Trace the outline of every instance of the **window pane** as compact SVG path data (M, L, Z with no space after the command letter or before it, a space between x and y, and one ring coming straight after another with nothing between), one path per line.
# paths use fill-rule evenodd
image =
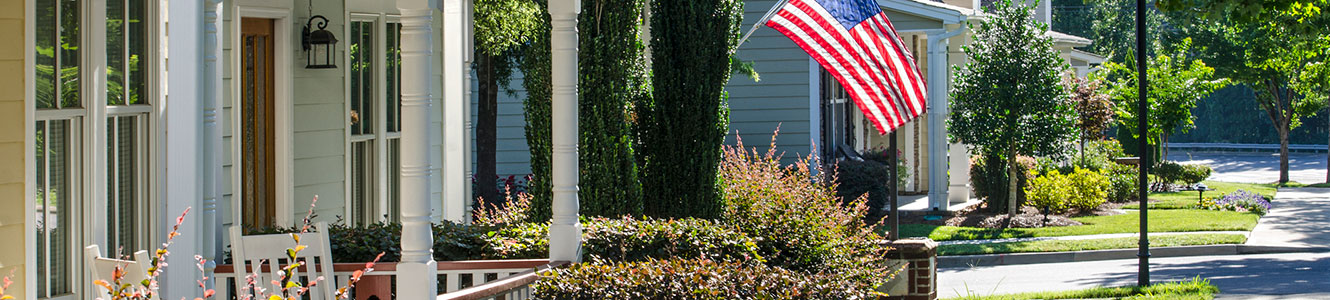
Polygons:
M80 79L80 22L79 18L81 11L80 7L82 3L78 0L59 0L60 47L58 60L59 72L59 90L61 94L61 108L81 107Z
M71 181L73 177L71 173L70 149L70 122L67 120L49 121L44 133L46 141L45 165L39 168L47 168L43 174L47 177L44 193L46 197L41 213L45 214L38 236L46 238L43 260L38 262L39 273L46 274L43 292L45 296L61 295L72 292L70 255L72 250L72 229L70 225L74 202Z
M351 135L357 135L361 133L361 103L360 90L362 89L361 72L365 67L361 61L364 46L358 38L361 33L359 22L353 22L350 28L350 44L349 48L351 65L350 68L350 84L349 107L349 123Z
M374 158L373 143L367 140L352 143L352 167L351 223L357 226L363 226L377 221L376 189L374 187L376 180Z
M387 178L388 186L388 221L396 223L400 222L400 204L401 200L400 179L401 174L400 165L400 138L388 139L387 168L389 173Z
M57 26L57 6L55 1L44 0L35 2L35 71L36 99L35 103L37 109L45 109L56 108L56 88L57 82L56 71L56 47L58 39Z
M107 79L107 105L126 105L125 74L125 26L125 6L123 0L107 0L106 23L106 43Z
M359 95L362 106L360 112L362 128L362 134L370 134L374 133L375 123L376 118L375 113L374 88L376 80L373 62L375 58L374 43L374 24L371 22L359 22L360 34L356 36L360 43L362 54L359 58L362 64L361 75L361 87Z
M387 23L386 42L387 47L386 52L386 83L387 115L386 119L388 132L400 132L399 114L401 106L400 101L401 94L400 85L400 33L401 25L396 23Z
M46 121L37 121L35 127L36 161L36 184L37 188L35 217L37 251L37 297L47 296L45 293L47 281L40 278L48 278L46 264L47 256L46 205L51 191L47 185L46 174L46 152L47 131L45 127Z
M138 116L126 116L122 117L113 117L108 120L107 185L108 222L106 228L107 232L108 254L117 257L146 249L146 245L142 244L138 233L142 227L136 224L146 218L146 214L140 211L143 207L139 191L138 171L142 170L139 165L137 140L139 136Z
M147 54L149 50L147 44L148 37L147 24L147 0L129 0L127 22L128 54L127 58L129 76L127 85L130 104L148 104L145 94L148 89L146 84L149 71L147 67L148 59Z

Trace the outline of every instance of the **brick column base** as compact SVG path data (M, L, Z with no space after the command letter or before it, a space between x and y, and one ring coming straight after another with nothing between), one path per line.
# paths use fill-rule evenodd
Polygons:
M881 299L904 300L937 300L936 261L938 243L926 238L918 239L904 239L891 242L883 242L891 247L887 256L889 262L896 267L905 266L896 276L879 290L889 294Z

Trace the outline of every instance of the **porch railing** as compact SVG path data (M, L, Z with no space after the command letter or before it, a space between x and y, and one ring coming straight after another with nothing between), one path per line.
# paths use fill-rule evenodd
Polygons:
M546 269L562 266L569 262L563 261L557 261L498 280L460 290L439 295L438 300L523 300L532 298L532 292L529 286L540 278L538 273Z
M439 283L439 292L444 293L456 292L473 287L490 286L486 284L495 282L510 283L530 280L519 285L512 286L511 290L515 290L511 295L501 298L457 298L461 299L505 299L509 300L528 299L530 294L525 288L537 278L534 271L539 267L550 265L548 259L529 259L521 260L437 261L437 272ZM366 274L352 292L352 299L362 300L377 299L385 300L392 299L396 275L396 263L377 263L372 272ZM245 277L236 278L233 265L218 265L214 271L215 285L217 292L217 299L228 300L235 299L239 288L244 286ZM345 285L352 273L365 268L365 263L333 263L333 280L322 284L334 283L339 287ZM518 277L522 279L511 280Z

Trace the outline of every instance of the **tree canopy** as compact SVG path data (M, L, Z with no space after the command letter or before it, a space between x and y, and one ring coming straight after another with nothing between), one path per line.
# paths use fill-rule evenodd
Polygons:
M1149 126L1147 138L1152 143L1159 142L1160 138L1174 132L1187 132L1194 124L1191 112L1198 102L1213 92L1227 85L1229 80L1215 78L1214 69L1198 59L1188 60L1184 51L1160 55L1149 58L1147 74L1149 89L1147 100L1150 109L1148 122ZM1138 100L1137 77L1134 57L1128 57L1126 63L1107 62L1104 66L1105 72L1097 75L1110 79L1109 93L1115 103L1118 125L1132 132L1132 136L1141 137L1136 127L1138 120L1134 105ZM1180 49L1186 49L1190 44L1190 40L1183 40Z

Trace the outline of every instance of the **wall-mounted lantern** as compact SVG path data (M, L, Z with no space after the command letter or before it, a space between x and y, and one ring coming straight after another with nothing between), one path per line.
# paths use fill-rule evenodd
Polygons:
M329 21L324 17L320 15L316 15L310 18L303 30L302 35L302 44L307 56L307 69L328 69L337 67L334 58L336 45L338 41L334 34L326 29ZM313 31L310 30L315 25L319 28Z

